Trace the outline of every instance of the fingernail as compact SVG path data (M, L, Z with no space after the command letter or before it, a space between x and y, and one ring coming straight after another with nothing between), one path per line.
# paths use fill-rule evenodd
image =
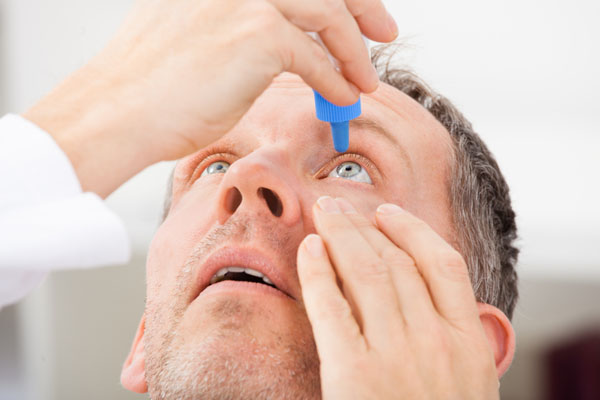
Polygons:
M394 204L387 203L380 205L377 209L377 213L384 215L390 215L397 214L403 212L402 208Z
M395 39L398 35L398 27L396 22L392 15L389 12L387 17L388 21L387 20L388 27L394 38Z
M321 196L317 201L317 203L320 209L325 212L328 213L334 214L335 213L341 213L341 211L336 201L332 198L328 196Z
M306 249L310 255L314 258L321 258L325 256L325 251L322 240L318 235L314 234L310 234L304 239Z
M348 214L355 214L357 213L355 209L349 201L343 198L342 198L337 197L336 200L339 206L343 213Z

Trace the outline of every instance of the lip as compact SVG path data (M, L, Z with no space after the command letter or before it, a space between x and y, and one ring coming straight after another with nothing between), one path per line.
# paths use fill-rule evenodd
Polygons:
M264 284L254 282L238 281L226 280L208 286L201 292L199 296L203 296L207 294L218 293L238 293L241 291L248 293L262 294L279 296L283 298L290 298L287 294L280 290Z
M280 292L295 300L291 293L289 283L283 276L284 272L283 267L273 263L271 259L261 252L253 249L234 247L224 247L214 252L200 265L196 274L197 289L192 299L197 298L204 290L210 286L210 280L216 272L225 267L230 266L239 266L253 269L260 272L269 278Z

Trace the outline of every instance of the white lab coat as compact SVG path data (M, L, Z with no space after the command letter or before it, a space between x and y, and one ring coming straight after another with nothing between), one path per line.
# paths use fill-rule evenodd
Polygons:
M93 193L83 193L79 182L69 160L49 134L20 116L9 114L0 119L0 307L17 301L39 285L49 272L58 269L82 268L125 263L130 258L130 242L122 221L104 203L100 197Z

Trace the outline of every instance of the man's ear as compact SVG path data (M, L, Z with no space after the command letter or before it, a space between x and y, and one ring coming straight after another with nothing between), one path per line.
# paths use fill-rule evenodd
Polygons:
M491 305L478 302L479 316L489 343L492 350L493 350L498 377L499 378L507 371L513 359L515 350L515 334L511 323L504 313L497 308Z
M139 325L129 354L123 366L121 376L121 384L128 390L139 393L146 393L148 390L147 384L145 378L145 362L144 339L143 341L145 330L145 315L143 315Z

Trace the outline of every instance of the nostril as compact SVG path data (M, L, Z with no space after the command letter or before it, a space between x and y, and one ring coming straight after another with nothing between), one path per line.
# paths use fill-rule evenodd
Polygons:
M266 202L270 210L274 216L279 217L282 215L283 209L283 205L281 201L277 195L271 190L266 188L260 187L257 192L259 196L263 198Z
M242 196L240 191L236 187L232 187L228 192L225 198L225 207L227 211L231 214L235 213L242 201Z

